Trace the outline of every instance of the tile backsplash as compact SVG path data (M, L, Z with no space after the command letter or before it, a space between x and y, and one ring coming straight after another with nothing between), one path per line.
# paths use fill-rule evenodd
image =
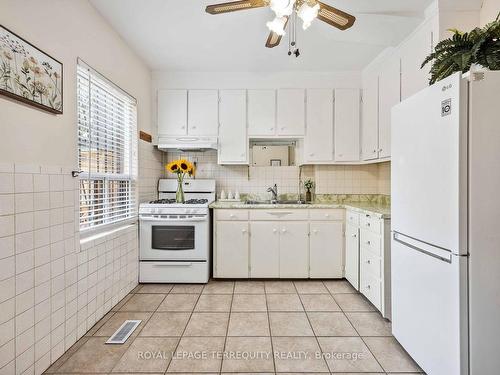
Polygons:
M0 164L0 374L40 374L57 359L132 289L137 285L137 272L138 240L137 225L133 224L115 232L80 243L78 179L72 178L70 171L60 167L5 164Z
M255 167L226 165L222 166L217 164L217 151L208 151L206 152L170 152L164 155L164 161L168 162L180 158L185 158L196 163L197 167L196 178L215 178L217 182L217 191L219 195L222 190L247 194L266 195L266 189L276 183L279 189L280 194L296 194L298 190L299 174L301 179L312 178L316 182L315 194L375 194L390 195L390 162L376 164L356 165L319 165L298 167L294 166L280 167ZM168 174L166 178L172 178Z

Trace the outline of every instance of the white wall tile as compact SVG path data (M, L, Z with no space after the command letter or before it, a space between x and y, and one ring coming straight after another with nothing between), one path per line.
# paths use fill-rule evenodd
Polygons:
M49 176L50 182L50 191L63 191L64 189L64 179L63 175L59 175L51 175Z
M17 295L21 294L30 289L34 287L34 270L30 270L16 275L16 295Z
M15 209L16 213L30 212L33 211L34 207L34 194L32 193L16 193L15 196Z
M20 294L16 294L15 303L16 301L16 314L19 314L32 308L34 303L34 289L32 288Z
M15 296L15 277L10 277L10 278L0 281L0 302L3 302Z
M16 233L21 233L29 231L32 231L34 228L34 215L32 211L28 212L17 214L15 218L15 227Z
M34 209L35 211L44 210L48 210L50 207L50 193L48 192L41 192L39 193L34 193Z
M0 324L0 347L2 346L13 339L14 339L15 335L15 321L16 320L12 319L8 321Z
M43 174L36 174L34 175L33 176L33 180L34 192L49 192L50 190L50 184L49 175Z
M12 173L0 173L0 194L10 194L15 192L14 183L14 174Z
M0 216L5 215L11 215L15 213L15 198L13 194L0 194Z
M15 256L12 256L1 259L0 260L0 281L7 279L15 275Z
M13 215L10 215L6 216L0 216L0 237L12 236L15 232L15 227L14 222L15 224L15 219Z
M16 329L16 335L18 335L23 332L33 327L34 327L35 322L34 317L34 311L35 311L34 307L31 308L17 315L15 319Z
M12 298L7 300L0 303L0 311L2 312L0 315L0 324L4 323L11 319L15 318L15 298Z
M17 254L15 258L16 262L15 266L16 274L19 274L25 272L34 268L34 252L35 251L31 250L20 254Z
M33 191L33 175L31 174L17 173L15 175L15 193L32 193Z
M16 254L19 254L33 249L34 247L34 232L27 232L23 233L20 233L16 235L15 240L15 244Z
M15 359L15 340L12 340L0 347L0 368L4 367L4 366Z

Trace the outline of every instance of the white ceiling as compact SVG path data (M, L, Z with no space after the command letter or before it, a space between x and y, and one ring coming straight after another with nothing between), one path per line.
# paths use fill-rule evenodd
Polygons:
M153 70L184 71L324 71L359 70L365 66L386 47L397 44L421 22L424 10L433 0L324 0L324 2L353 14L357 17L357 22L350 30L342 32L318 20L306 31L298 30L298 45L302 54L298 59L287 55L287 40L285 35L280 46L270 50L264 46L268 33L265 23L273 18L273 12L267 8L256 9L219 15L210 15L204 12L206 5L230 0L89 0L124 39ZM477 0L446 0L456 2L473 2Z

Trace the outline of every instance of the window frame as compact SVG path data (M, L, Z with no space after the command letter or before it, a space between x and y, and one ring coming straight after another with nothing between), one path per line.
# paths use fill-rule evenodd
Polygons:
M137 221L138 209L138 108L136 99L116 84L93 68L82 59L78 57L76 69L76 120L78 163L80 172L79 177L80 182L78 191L79 201L78 217L79 225L79 230L83 237L92 236L100 232L112 231L120 227L126 226ZM91 131L97 127L92 125L90 85L92 77L97 80L100 84L104 83L109 90L107 94L112 95L116 93L120 95L118 99L126 101L133 109L133 121L123 127L128 134L128 140L120 145L120 150L124 150L128 147L128 156L121 154L127 164L128 173L102 173L92 172L92 152L96 152L92 147L92 140ZM89 84L88 104L87 108L88 114L88 127L89 135L87 139L88 145L88 170L83 170L81 162L82 146L80 132L82 128L79 117L81 109L79 79L81 75L80 69L88 72ZM89 207L102 205L102 219L92 219L86 222L82 218L82 192L83 188L82 181L88 181L88 189L98 181L102 181L102 198L90 200ZM107 201L112 187L111 181L120 181L127 182L129 186L126 193L127 197L123 203L118 200L121 193L117 193L118 201L112 202ZM120 211L115 209L107 213L108 209L113 208L113 204L124 205L127 212L126 217L116 219L117 215L111 215ZM103 222L96 224L99 220Z

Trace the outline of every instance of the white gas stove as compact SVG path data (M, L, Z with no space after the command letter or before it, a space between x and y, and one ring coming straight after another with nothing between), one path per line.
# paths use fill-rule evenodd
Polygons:
M159 183L159 200L141 204L139 208L140 230L140 282L171 283L205 283L209 280L210 258L210 215L208 206L215 200L215 180L204 180L194 179L185 180L183 185L185 196L185 203L175 203L175 197L177 186L177 180L171 179L161 179Z

